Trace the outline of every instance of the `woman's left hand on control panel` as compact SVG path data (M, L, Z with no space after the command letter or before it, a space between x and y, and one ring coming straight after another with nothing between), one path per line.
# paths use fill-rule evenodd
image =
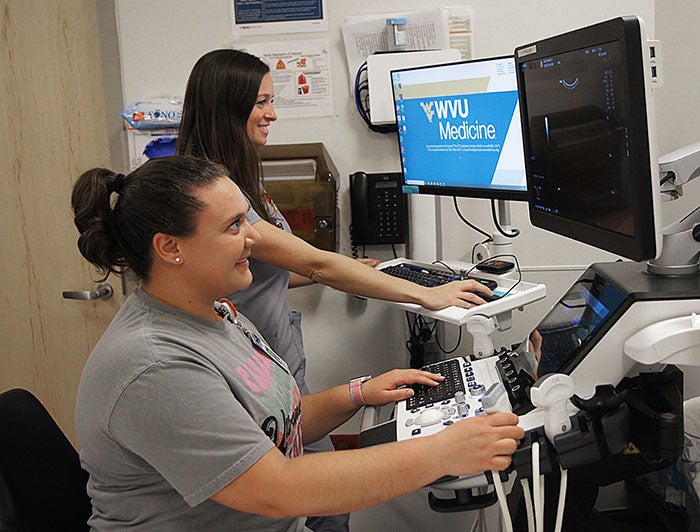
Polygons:
M362 385L362 394L366 404L378 406L387 404L398 401L404 400L414 395L414 390L406 386L415 383L430 386L436 386L444 380L444 376L437 374L415 369L395 369L366 381Z

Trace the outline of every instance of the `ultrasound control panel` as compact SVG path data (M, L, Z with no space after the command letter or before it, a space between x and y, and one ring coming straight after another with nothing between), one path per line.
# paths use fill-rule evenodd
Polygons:
M446 377L438 386L414 385L414 396L396 404L396 430L397 441L433 434L452 424L465 418L483 415L495 410L512 411L519 415L524 415L534 409L529 399L529 390L534 382L528 363L523 359L524 355L503 349L495 356L484 359L470 360L464 357L458 357L430 364L420 369L441 374Z
M462 356L424 366L424 370L442 374L447 378L436 387L414 385L414 396L396 404L396 419L397 441L433 434L454 423L467 417L483 415L487 413L482 400L493 389L502 382L496 364L496 357L470 361Z

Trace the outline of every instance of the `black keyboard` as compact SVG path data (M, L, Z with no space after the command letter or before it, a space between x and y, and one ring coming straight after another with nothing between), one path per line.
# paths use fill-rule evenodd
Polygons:
M460 360L459 358L428 364L420 369L445 376L445 380L435 387L419 384L414 384L410 386L414 391L415 395L407 400L406 409L419 408L430 403L438 403L453 398L457 391L466 392L460 366Z
M403 264L388 266L381 269L380 271L392 276L413 282L422 286L433 287L445 284L456 280L473 279L493 290L497 288L498 282L488 279L483 279L472 277L462 277L456 274L449 273L441 270L412 265L403 263ZM500 296L495 295L491 296L479 292L473 291L480 297L488 302L500 299Z

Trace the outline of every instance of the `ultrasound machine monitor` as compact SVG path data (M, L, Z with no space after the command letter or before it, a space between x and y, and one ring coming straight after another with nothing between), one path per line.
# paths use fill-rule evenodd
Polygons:
M666 466L682 453L682 373L674 365L646 366L626 355L625 342L651 324L696 312L700 301L700 275L679 277L651 275L643 262L620 261L591 265L519 345L505 347L489 358L460 357L446 369L462 381L453 397L429 396L420 404L396 403L392 420L360 432L360 446L427 436L462 419L487 413L505 396L527 434L512 459L518 476L532 474L530 450L536 440L541 448L551 446L551 472L561 466L573 474L569 479L601 485ZM659 252L658 206L659 190L649 63L649 47L641 18L621 17L515 49L522 120L530 215L534 225L637 261L653 257ZM573 427L547 440L544 435L545 412L531 403L529 391L545 374L568 375L581 402L567 401ZM492 483L485 474L438 483L443 490L468 488ZM640 451L639 455L624 456L627 443L632 441ZM608 401L607 392L622 402Z
M633 260L653 259L660 251L659 203L660 199L653 99L651 84L654 73L650 66L649 49L642 21L636 17L622 17L516 48L515 56L522 120L530 219L533 225Z
M403 192L414 193L525 201L526 187L515 64L512 56L502 57L392 70L391 75L403 180Z

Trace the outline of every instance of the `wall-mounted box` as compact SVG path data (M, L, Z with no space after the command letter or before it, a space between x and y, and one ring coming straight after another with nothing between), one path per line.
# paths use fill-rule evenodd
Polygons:
M332 251L338 251L338 229L337 186L339 174L326 149L322 143L299 144L267 145L259 148L263 171L264 186L275 203L288 221L295 235L321 249Z
M370 55L367 59L367 80L369 91L369 110L372 124L379 125L392 124L396 123L390 71L398 69L461 61L462 57L460 51L456 49L440 49L436 50L417 51L390 53L381 53Z

